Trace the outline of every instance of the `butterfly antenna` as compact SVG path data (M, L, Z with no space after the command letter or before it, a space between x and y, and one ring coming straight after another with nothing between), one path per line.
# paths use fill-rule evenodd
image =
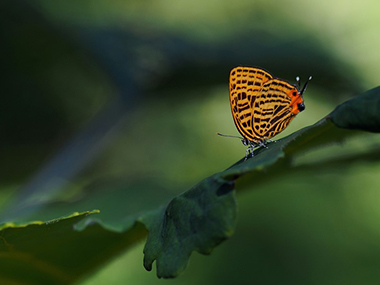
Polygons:
M298 77L297 75L296 80L298 84L298 90L302 89L301 88L301 84L299 75Z
M302 94L304 93L309 82L312 78L312 76L310 76L305 84L300 92L300 95L304 95Z
M218 135L224 137L229 137L233 138L244 139L242 137L229 135L225 135L220 133L215 133Z

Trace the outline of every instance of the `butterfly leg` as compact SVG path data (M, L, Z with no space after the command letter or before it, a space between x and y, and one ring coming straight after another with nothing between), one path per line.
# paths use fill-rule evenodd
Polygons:
M253 156L254 158L254 154L253 150L254 148L253 146L250 146L246 149L245 160L249 159L248 158L250 154L252 158Z
M247 160L251 150L251 147L248 147L246 150L245 154L245 158L244 161Z
M246 145L249 147L246 150L245 159L246 161L251 153L251 157L254 157L254 151L253 151L256 147L260 146L260 145L253 143L255 142L248 141L248 143Z
M260 141L258 145L259 147L263 147L268 149L268 147L265 142L265 140L261 141Z
M261 141L257 143L255 143L251 141L249 141L248 148L247 147L246 152L245 159L246 161L249 155L249 152L251 152L251 156L254 157L254 149L258 147L263 147L268 148L265 143L265 141Z

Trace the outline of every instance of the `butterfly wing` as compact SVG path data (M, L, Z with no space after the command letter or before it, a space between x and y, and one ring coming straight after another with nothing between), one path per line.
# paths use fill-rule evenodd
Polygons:
M285 129L299 111L298 104L303 103L303 99L298 90L295 86L290 84L285 81L276 78L268 81L264 84L258 97L254 103L253 110L254 110L252 118L252 128L255 135L263 140L271 138Z
M238 130L243 137L249 139L250 141L257 142L261 141L261 138L254 132L253 125L253 109L257 99L265 83L272 79L272 75L262 69L250 67L237 67L231 70L229 82L229 88L230 102L233 119Z

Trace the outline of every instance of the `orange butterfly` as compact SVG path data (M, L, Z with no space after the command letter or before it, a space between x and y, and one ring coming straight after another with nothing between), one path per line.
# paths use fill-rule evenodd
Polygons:
M308 83L311 79L311 75L301 90L299 78L297 76L298 87L287 82L281 79L275 78L269 73L263 69L251 67L239 67L230 70L229 87L230 102L233 119L238 130L243 137L242 141L244 145L248 146L246 153L246 159L249 152L253 152L254 148L262 146L266 147L266 142L285 129L298 113L305 109L304 101L302 96L306 89Z

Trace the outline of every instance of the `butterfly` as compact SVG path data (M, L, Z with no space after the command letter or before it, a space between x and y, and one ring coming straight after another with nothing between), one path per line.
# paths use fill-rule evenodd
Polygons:
M246 159L250 151L253 155L253 149L260 146L267 147L266 144L270 139L284 130L299 112L303 111L305 107L303 96L308 83L312 79L311 75L301 90L300 78L297 77L298 86L291 84L284 80L274 77L268 72L260 68L239 66L231 69L229 80L229 93L231 109L234 122L238 130L243 137L242 142L245 146L248 146L246 153Z

